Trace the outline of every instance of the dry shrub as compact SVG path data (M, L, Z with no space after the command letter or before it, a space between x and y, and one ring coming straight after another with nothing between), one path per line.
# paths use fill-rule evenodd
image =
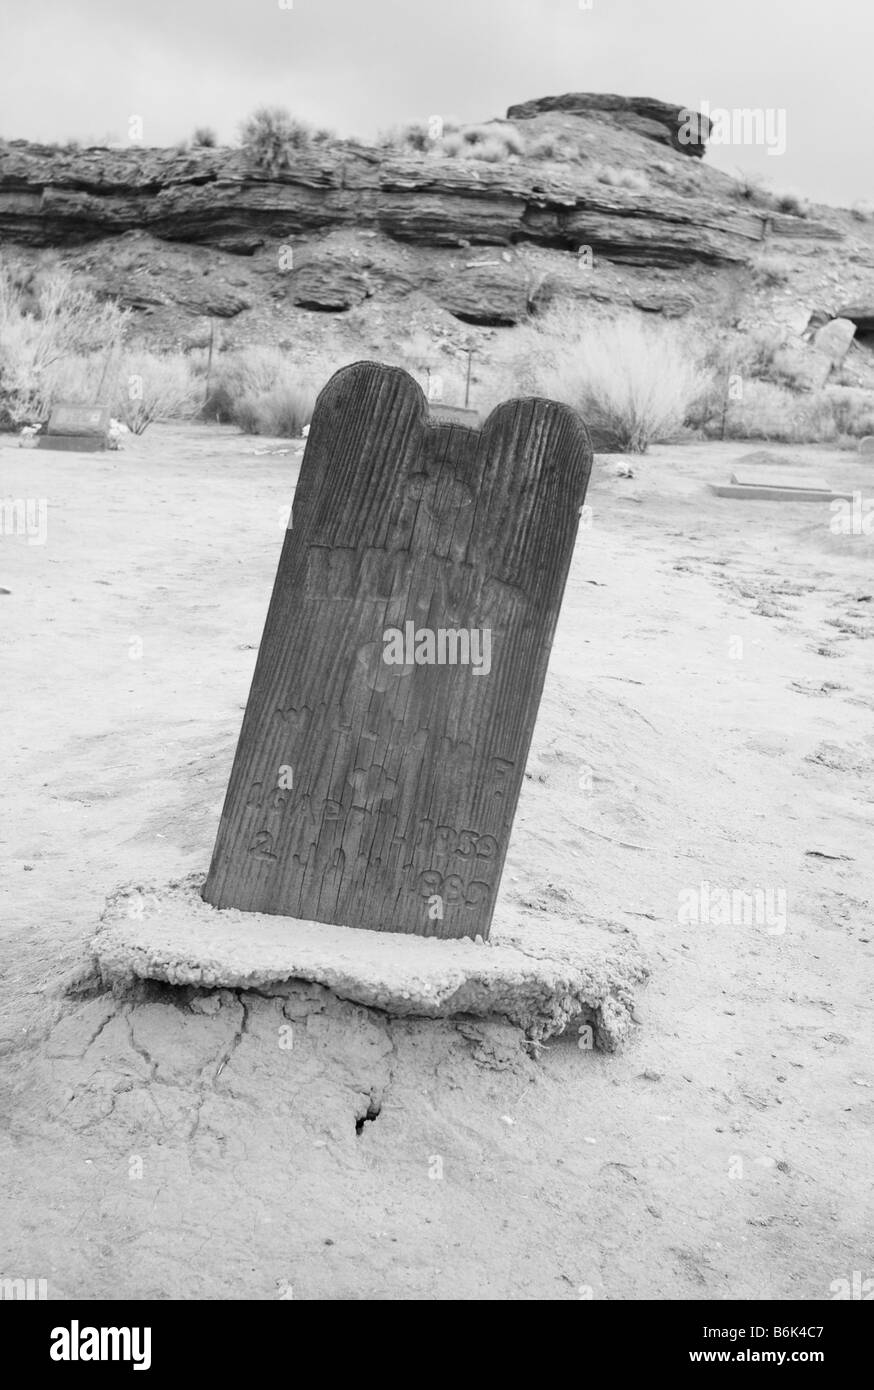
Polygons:
M809 206L797 191L792 189L773 192L773 204L777 211L799 217L807 217L809 212Z
M765 252L758 259L752 268L752 276L754 283L762 287L774 287L784 284L790 279L793 268L792 263L786 256L771 252Z
M439 151L444 157L453 158L457 157L465 147L464 142L460 134L456 131L444 136Z
M291 166L295 155L309 148L313 139L311 127L306 123L293 117L284 107L261 107L243 122L241 129L241 143L252 162L259 168L269 172L276 172Z
M770 381L743 379L741 399L711 400L701 408L698 418L693 421L711 435L724 433L725 438L758 439L787 443L826 443L837 444L857 439L874 432L874 393L857 388L829 387L813 392L796 392Z
M474 146L473 151L476 158L489 163L498 163L503 161L507 158L508 152L506 144L500 138L493 138Z
M302 378L299 369L288 355L278 348L250 347L222 355L214 374L209 396L203 410L203 418L222 423L235 424L246 432L281 437L297 437L311 418L317 392L316 383L323 384L336 368L323 363L312 369Z
M74 381L85 397L93 400L108 357L120 341L129 316L112 301L100 301L87 286L66 270L54 269L25 281L6 265L0 263L0 428L46 420L55 401L63 397L65 383Z
M643 172L631 169L620 169L613 166L607 166L595 164L592 171L596 180L612 187L621 188L640 193L648 192L650 186L647 177Z
M614 432L626 452L644 452L650 443L666 441L679 433L696 403L710 385L710 374L703 362L704 348L689 331L674 324L651 323L629 314L604 322L586 322L573 306L555 306L531 333L516 366L517 384L524 391L530 391L569 403L591 424Z
M158 354L146 351L126 352L121 361L114 381L113 414L125 423L134 434L142 434L151 423L177 419L190 419L196 411L199 393L198 384L190 358L184 353Z
M235 414L235 421L245 433L275 437L299 438L303 429L311 421L317 394L314 388L301 384L279 384L267 391L245 395L238 403Z

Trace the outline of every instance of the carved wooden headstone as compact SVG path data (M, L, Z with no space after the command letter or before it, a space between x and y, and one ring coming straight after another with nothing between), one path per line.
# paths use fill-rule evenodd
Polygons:
M338 371L318 397L204 894L210 904L381 930L452 938L488 934L591 466L587 429L571 408L537 398L505 402L476 430L431 420L423 392L405 372L367 362Z

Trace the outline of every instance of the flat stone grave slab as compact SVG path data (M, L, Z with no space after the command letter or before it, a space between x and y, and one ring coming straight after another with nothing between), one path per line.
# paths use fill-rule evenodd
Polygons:
M731 483L743 486L786 488L795 490L828 492L832 491L830 484L821 478L808 476L799 472L768 468L758 468L754 469L738 467L731 474Z
M806 487L774 485L741 484L733 482L727 484L709 484L710 491L721 497L738 499L789 502L795 501L812 502L829 502L835 500L852 500L852 494L843 492Z
M160 980L176 986L244 988L270 994L292 979L325 985L340 997L393 1015L438 1018L466 1014L504 1018L524 1029L529 1038L540 1041L574 1027L591 1028L591 1046L612 1052L633 1029L636 997L650 970L633 937L600 920L559 919L551 915L542 922L509 909L503 920L497 917L488 942L393 933L389 943L384 932L212 907L201 897L202 874L166 885L138 884L120 889L108 902L91 948L103 981L123 987L138 979Z

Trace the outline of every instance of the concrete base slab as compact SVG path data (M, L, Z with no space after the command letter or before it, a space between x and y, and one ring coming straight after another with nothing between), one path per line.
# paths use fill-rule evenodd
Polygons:
M832 491L820 491L815 489L786 487L731 484L710 484L710 489L718 496L732 498L783 501L797 501L830 502L834 500L852 500L852 494Z
M38 448L60 451L85 452L94 452L105 451L109 448L106 437L102 435L82 435L42 434L36 437Z
M502 1017L522 1027L532 1040L545 1040L572 1025L592 1025L594 1046L613 1051L632 1029L635 991L650 973L630 934L604 923L554 918L541 922L526 918L494 924L488 943L379 932L230 909L219 910L203 902L201 874L165 886L129 885L109 899L91 948L105 982L127 984L138 978L205 988L245 988L267 993L293 978L319 983L345 999L397 1015L434 1018L465 1014Z

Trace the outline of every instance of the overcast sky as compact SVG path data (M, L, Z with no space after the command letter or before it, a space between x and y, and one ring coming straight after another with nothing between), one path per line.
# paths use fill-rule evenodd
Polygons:
M142 117L144 144L167 144L189 135L197 124L212 125L224 142L236 139L240 120L260 104L280 104L310 121L365 139L390 126L439 114L473 121L504 114L510 103L571 90L651 96L695 108L769 108L786 113L786 152L772 157L761 147L725 146L707 156L726 171L759 170L775 186L833 203L874 200L874 122L871 115L874 49L874 0L592 0L588 10L577 0L135 0L0 0L0 136L44 140L126 140L131 116Z

